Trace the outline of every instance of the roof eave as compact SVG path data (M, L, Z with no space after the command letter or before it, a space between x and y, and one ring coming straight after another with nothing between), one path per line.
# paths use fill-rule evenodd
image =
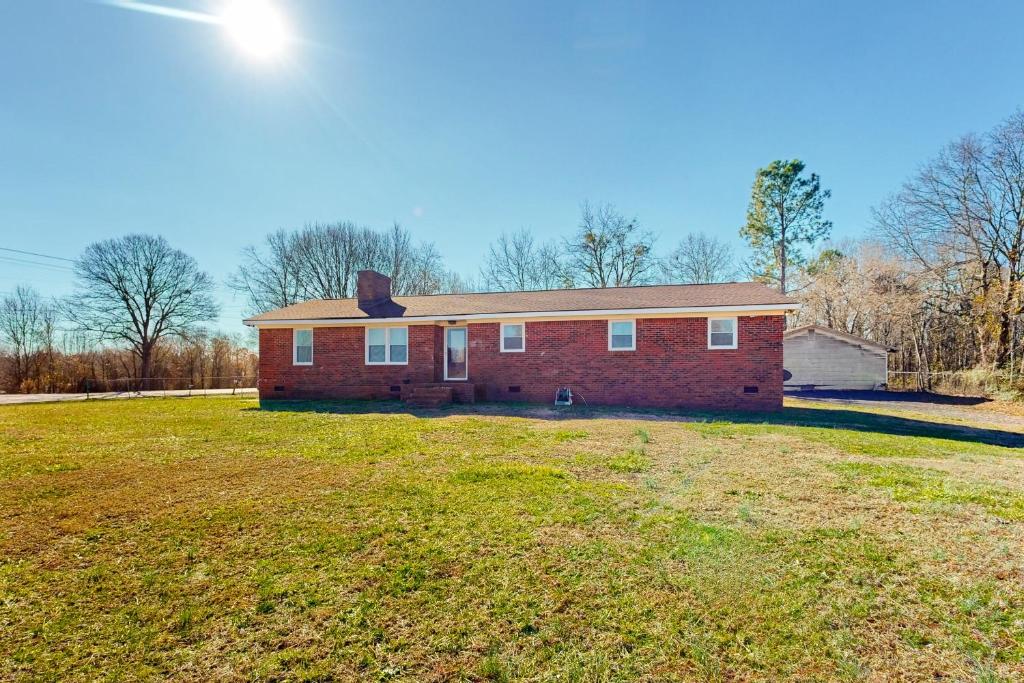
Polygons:
M646 308L624 309L598 309L559 311L538 311L410 316L387 318L357 317L353 318L259 319L252 318L243 320L244 325L255 327L266 325L319 325L342 324L396 324L414 322L460 321L546 317L563 318L591 317L605 315L627 315L655 317L659 315L695 313L750 313L777 311L793 312L799 310L802 305L794 302L779 302L765 304Z
M889 353L896 353L898 349L855 335L847 333L820 325L814 324L808 324L784 331L784 338L792 337L809 330L814 330L832 338L863 346L868 346Z

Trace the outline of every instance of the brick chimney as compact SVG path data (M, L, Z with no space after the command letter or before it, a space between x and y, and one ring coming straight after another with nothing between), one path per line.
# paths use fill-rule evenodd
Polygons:
M391 278L372 270L362 270L357 272L357 296L359 309L363 311L372 317L386 317L387 313L393 306L391 295Z

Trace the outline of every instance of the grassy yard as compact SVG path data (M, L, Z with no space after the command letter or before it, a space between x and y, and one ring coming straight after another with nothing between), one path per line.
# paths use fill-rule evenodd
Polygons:
M668 414L566 413L492 408L409 415L385 404L285 405L262 411L255 400L218 397L0 407L0 679L381 680L1022 680L1024 671L1024 436L1005 432L935 424L922 417L794 404L778 417L711 415L688 421Z

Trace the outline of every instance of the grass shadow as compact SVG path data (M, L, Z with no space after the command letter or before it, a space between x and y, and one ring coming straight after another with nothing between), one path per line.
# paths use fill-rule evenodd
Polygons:
M951 424L840 408L818 407L785 407L782 411L770 412L712 411L679 409L651 409L576 405L564 407L522 403L493 403L455 404L439 409L411 409L398 400L367 401L363 400L262 400L259 407L246 410L348 414L406 414L424 418L451 416L499 416L554 420L579 419L621 419L658 421L717 422L827 428L897 436L926 437L1012 448L1024 448L1024 434L996 429Z

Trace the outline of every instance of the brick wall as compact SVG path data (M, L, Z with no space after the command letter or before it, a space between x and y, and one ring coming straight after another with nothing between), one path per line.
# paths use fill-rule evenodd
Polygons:
M296 366L292 364L292 329L263 328L259 332L259 391L261 398L377 398L398 397L399 391L391 389L404 383L430 383L434 381L435 353L435 326L409 326L409 365L365 365L364 327L331 327L315 328L313 338L313 366Z
M707 350L707 318L661 318L636 320L636 351L608 351L607 320L573 320L526 323L526 352L500 353L498 323L469 324L469 381L486 400L511 400L550 403L558 386L568 386L590 404L670 407L775 410L782 406L783 316L740 317L738 350ZM363 328L316 328L314 335L314 366L304 367L291 365L291 330L261 329L260 333L260 393L262 397L392 397L391 387L403 383L441 382L443 357L443 328L429 325L409 326L410 348L409 366L366 366L363 361L364 336ZM754 387L758 393L745 393L744 389Z
M552 402L558 386L568 386L590 404L674 407L706 407L769 410L782 408L782 316L739 317L739 348L735 350L707 350L707 320L703 318L637 319L636 324L636 351L609 351L606 320L587 320L526 323L526 352L500 353L498 323L470 324L470 380L484 386L488 400L525 400L533 402ZM744 387L757 387L757 394L744 394ZM509 392L509 386L521 388L518 393Z

